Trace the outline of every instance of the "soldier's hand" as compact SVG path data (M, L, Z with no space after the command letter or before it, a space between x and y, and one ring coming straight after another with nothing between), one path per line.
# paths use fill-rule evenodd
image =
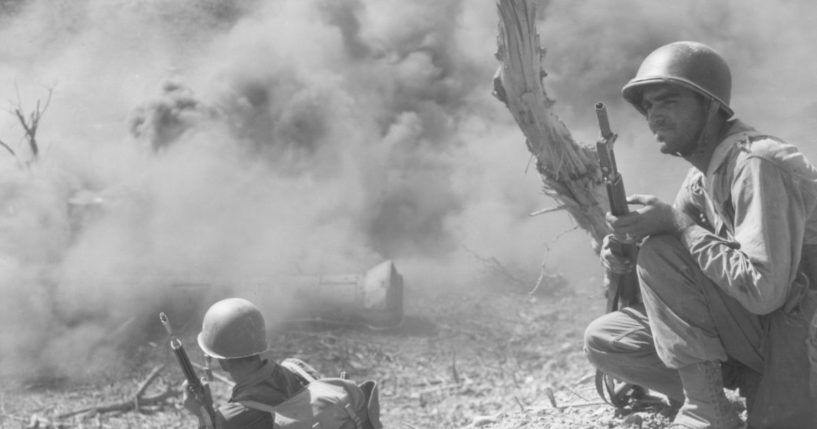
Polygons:
M638 241L649 235L666 234L678 235L682 231L689 226L695 224L694 220L685 213L651 195L636 194L628 197L628 203L644 206L628 214L620 216L615 216L609 213L607 215L607 220L612 229L618 234L634 241Z
M623 274L633 269L633 262L621 254L620 245L622 244L611 233L603 238L600 253L600 260L605 270L617 274Z
M193 414L197 416L199 420L199 428L211 427L210 420L206 410L204 404L191 389L186 379L182 384L182 397L183 407ZM207 399L211 399L211 394L209 384L204 380L202 380L205 395Z

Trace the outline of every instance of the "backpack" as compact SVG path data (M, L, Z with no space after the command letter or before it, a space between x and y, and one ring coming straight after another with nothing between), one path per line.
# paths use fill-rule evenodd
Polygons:
M274 406L248 400L239 402L249 408L273 413L273 429L383 429L379 417L379 395L376 382L369 380L359 385L352 381L342 378L323 378L311 367L298 359L286 359L280 364L296 373L307 383L306 387L281 404Z

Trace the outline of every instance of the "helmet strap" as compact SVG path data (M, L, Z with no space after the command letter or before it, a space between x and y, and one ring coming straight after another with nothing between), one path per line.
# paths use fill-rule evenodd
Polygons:
M209 355L205 353L205 377L206 377L208 381L212 382L214 378L212 370L212 357Z

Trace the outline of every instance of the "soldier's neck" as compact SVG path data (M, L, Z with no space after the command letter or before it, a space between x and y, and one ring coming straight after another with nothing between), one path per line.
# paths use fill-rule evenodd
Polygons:
M726 121L720 119L720 117L717 117L709 123L700 137L700 141L696 149L690 154L682 157L697 169L705 174L715 151L718 146L723 139L728 128Z

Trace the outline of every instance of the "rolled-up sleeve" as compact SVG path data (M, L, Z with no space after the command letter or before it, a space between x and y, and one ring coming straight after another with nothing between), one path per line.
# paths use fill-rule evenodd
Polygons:
M682 232L681 239L708 278L737 300L748 310L757 314L767 314L782 306L797 273L805 228L806 210L796 188L790 185L791 178L773 161L750 155L737 164L732 182L730 195L734 214L734 225L731 240L716 235L699 226L692 226Z

